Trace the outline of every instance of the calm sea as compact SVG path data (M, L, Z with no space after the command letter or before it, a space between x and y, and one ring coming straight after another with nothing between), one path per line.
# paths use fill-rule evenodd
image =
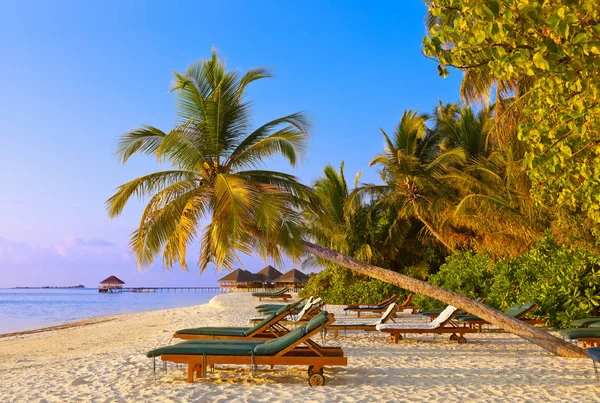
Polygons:
M188 292L138 293L99 293L97 289L0 289L0 334L28 330L57 325L97 316L118 314L196 305L205 303L218 294L214 292Z

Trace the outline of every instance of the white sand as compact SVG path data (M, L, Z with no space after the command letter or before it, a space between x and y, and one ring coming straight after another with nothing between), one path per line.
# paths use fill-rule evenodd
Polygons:
M596 382L591 361L558 358L512 335L488 333L468 336L469 343L461 345L439 338L433 342L431 336L415 335L413 340L392 344L380 333L350 333L345 337L325 339L327 345L341 345L349 359L348 367L326 369L327 385L311 389L306 382L306 368L295 367L260 370L254 376L248 367L230 367L218 369L206 379L188 385L183 371L170 364L168 374L161 373L159 367L154 378L151 359L144 357L149 349L168 343L173 331L181 328L208 325L247 325L247 318L256 313L253 308L257 303L247 294L236 293L216 296L209 304L192 307L114 316L108 321L54 331L0 339L0 402L46 402L88 401L97 402L154 402L171 401L226 402L230 401L251 402L269 401L322 402L334 401L347 402L372 401L428 402L441 401L497 402L518 401L600 402L600 383Z

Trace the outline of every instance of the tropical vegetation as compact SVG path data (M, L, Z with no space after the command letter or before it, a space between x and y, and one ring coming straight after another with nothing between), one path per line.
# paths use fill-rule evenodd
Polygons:
M303 157L310 125L302 114L294 113L253 128L250 122L250 104L245 97L248 84L270 76L266 69L254 69L242 74L227 69L214 50L210 59L191 64L184 73L175 73L173 89L176 93L179 121L168 133L147 125L122 135L117 152L123 163L137 153L149 155L169 168L124 183L106 203L110 217L119 215L132 196L149 198L138 228L131 235L131 247L139 265L148 265L160 254L166 267L188 268L188 246L197 241L201 246L197 265L202 272L210 265L230 269L240 262L238 254L255 252L280 264L284 255L327 266L333 282L342 280L357 292L348 296L361 299L368 292L390 292L393 286L457 306L560 355L579 357L586 355L580 348L507 316L483 304L424 280L437 270L444 256L470 250L500 259L521 254L538 239L553 220L552 212L537 205L531 196L532 182L521 166L524 147L514 138L500 137L493 105L477 110L461 105L439 104L431 116L407 110L391 135L382 130L384 150L371 161L380 171L381 184L364 184L358 179L350 190L343 171L326 166L323 177L311 187L301 184L293 175L264 169L265 162L274 156L286 159L292 167ZM351 276L338 272L342 267L353 272Z

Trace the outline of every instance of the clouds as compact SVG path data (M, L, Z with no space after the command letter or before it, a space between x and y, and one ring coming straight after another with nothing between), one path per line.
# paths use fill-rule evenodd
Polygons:
M53 245L37 245L25 242L16 241L0 237L0 286L11 286L15 284L14 280L18 280L17 285L36 283L43 280L45 284L53 285L52 278L62 278L60 284L68 283L68 279L78 277L80 273L92 271L104 268L136 268L133 260L127 252L126 247L119 247L108 241L97 238L86 239L69 236L65 236L61 241Z
M28 203L23 200L11 199L3 199L5 200L0 200L0 205L5 205L24 206L28 204Z
M15 241L0 237L0 264L9 264L13 265L30 264L40 264L62 262L66 259L72 259L90 257L97 259L102 256L104 260L112 260L116 259L129 261L130 257L125 258L123 254L123 249L117 247L110 242L97 238L85 239L69 236L65 236L59 244L51 245L35 245L25 242Z
M112 243L104 240L103 239L93 238L86 240L80 238L76 238L69 236L64 236L63 239L64 243L68 245L90 246L93 247L101 247L112 246Z

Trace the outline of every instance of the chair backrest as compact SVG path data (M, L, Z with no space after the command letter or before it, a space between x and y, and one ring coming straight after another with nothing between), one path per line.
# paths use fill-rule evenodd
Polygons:
M444 325L454 314L457 310L457 308L451 305L448 305L434 320L430 322L436 328Z
M396 311L399 305L395 304L390 304L377 323L378 324L386 323L393 315Z
M317 315L316 315L305 325L306 331L306 333L310 333L327 322L328 318L328 312L326 311L322 311L322 312Z
M409 293L409 294L406 299L400 306L400 308L401 308L405 307L409 305L414 295L413 293Z
M393 295L386 299L376 304L376 305L380 306L388 304L391 302L395 301L396 297L397 298L396 294L393 294Z
M313 297L311 296L306 302L300 311L297 316L297 321L301 320L301 319L312 306L313 304Z
M251 328L244 332L244 336L250 335L256 332L265 327L278 318L281 319L285 316L298 305L302 301L297 301L297 302L285 305L277 310L276 312L271 314Z
M272 292L271 295L276 296L280 295L287 291L287 288L282 288L282 289Z
M284 335L266 342L255 347L253 352L257 355L273 355L297 343L305 336L323 326L328 320L328 314L324 311L313 318L306 324Z
M517 318L523 315L531 310L535 307L535 303L527 303L525 304L516 304L514 305L506 311L505 310L505 314L511 316L515 318Z
M280 337L266 341L265 343L257 345L254 349L254 353L257 355L271 355L276 353L288 347L297 342L306 334L306 328L302 326Z

